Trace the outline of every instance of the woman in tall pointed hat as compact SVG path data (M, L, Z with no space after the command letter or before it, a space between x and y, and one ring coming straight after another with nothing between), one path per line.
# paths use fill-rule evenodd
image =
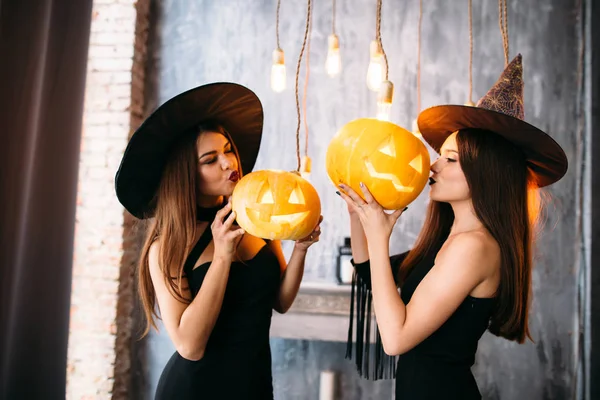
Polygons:
M228 200L241 175L252 170L259 150L263 121L262 105L254 92L240 85L231 83L215 83L195 88L174 97L155 110L133 135L126 149L116 177L116 193L119 200L130 213L140 219L151 218L138 269L140 295L147 320L145 335L151 327L156 328L155 318L160 318L176 350L163 370L155 395L155 399L273 399L269 334L272 311L286 312L296 296L302 276L307 249L319 239L319 225L307 238L297 241L287 266L279 241L266 242L245 232L234 223L236 217Z
M362 188L365 201L349 187L341 185L341 195L347 203L351 217L353 262L357 273L356 284L358 321L356 358L359 370L378 379L394 361L384 355L398 356L396 371L396 399L481 399L480 393L471 371L479 339L486 330L497 336L521 343L529 337L528 316L531 299L532 255L535 222L540 212L537 189L557 182L567 172L567 159L561 147L547 134L524 121L522 67L519 54L506 68L497 82L475 107L452 105L437 106L425 110L418 116L418 124L424 139L441 155L431 166L430 201L422 230L413 248L406 253L389 257L389 239L393 226L402 212L385 213L366 188ZM377 317L377 342L374 351L362 342L368 329L371 300Z

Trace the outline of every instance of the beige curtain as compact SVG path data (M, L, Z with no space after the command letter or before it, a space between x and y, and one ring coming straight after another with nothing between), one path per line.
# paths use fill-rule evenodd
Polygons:
M85 80L92 0L0 0L0 399L65 399L66 361L78 165Z

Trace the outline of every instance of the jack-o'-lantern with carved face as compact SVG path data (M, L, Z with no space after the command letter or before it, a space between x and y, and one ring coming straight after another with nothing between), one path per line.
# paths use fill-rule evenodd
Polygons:
M236 221L247 232L258 237L274 240L296 240L301 239L309 235L317 225L321 211L320 199L314 187L307 181L294 172L290 172L274 170L262 170L253 172L243 177L237 184L232 195L232 208L236 213Z
M329 144L326 156L326 166L329 177L336 186L341 183L348 185L361 196L360 181L365 184L377 202L385 209L393 210L403 208L414 200L423 191L429 176L430 160L428 151L424 144L410 132L392 123L376 119L364 118L352 121L342 127Z

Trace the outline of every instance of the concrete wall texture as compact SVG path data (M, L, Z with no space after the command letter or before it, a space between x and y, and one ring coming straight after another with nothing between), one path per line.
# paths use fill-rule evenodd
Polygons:
M481 341L474 373L485 399L571 399L576 390L579 351L577 341L581 320L578 310L581 238L577 219L581 214L581 162L586 146L578 114L580 97L578 74L581 45L579 13L580 2L573 0L508 1L510 55L523 54L526 120L551 134L564 147L571 164L566 177L548 191L552 199L544 232L540 237L535 255L534 296L531 312L532 341L521 346L486 334ZM281 1L280 41L286 56L288 90L278 95L269 88L271 53L275 46L275 0L230 0L224 1L166 0L154 3L146 99L147 112L176 94L197 85L215 81L233 81L249 86L259 95L265 108L265 130L257 168L295 169L296 110L293 87L295 70L304 31L306 2L298 0ZM337 0L336 29L341 41L342 74L331 79L324 70L328 36L331 30L332 1L314 1L307 107L309 130L309 153L313 160L312 182L321 196L324 218L322 241L311 250L306 267L305 280L334 282L336 249L348 232L348 222L344 207L324 171L325 152L330 139L344 123L356 118L375 115L375 94L367 89L365 82L370 41L375 37L375 0ZM468 36L467 1L423 1L421 90L423 108L442 103L464 104L468 96ZM343 360L344 348L340 343L309 342L273 339L274 384L277 399L315 399L320 369L333 368L340 372L341 399L391 398L393 382L361 382L349 362ZM389 62L389 76L396 86L391 120L409 129L417 114L416 67L419 1L384 1L381 31ZM474 100L484 95L502 71L504 64L496 1L473 1L474 57ZM172 348L164 333L149 336L143 358L145 383L139 385L140 395L151 393ZM411 246L422 224L427 195L427 188L398 223L392 237L392 249L397 252ZM300 92L304 81L304 69L300 76ZM283 248L289 255L290 243Z

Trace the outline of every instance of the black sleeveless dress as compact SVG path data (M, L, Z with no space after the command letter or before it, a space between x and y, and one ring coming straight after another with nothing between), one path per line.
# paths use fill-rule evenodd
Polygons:
M266 244L252 260L232 263L221 310L206 347L204 357L198 361L192 361L185 359L175 352L166 365L160 378L154 399L161 400L171 399L176 400L192 399L221 400L237 399L262 400L273 399L271 360L269 335L272 313L280 283L280 268L277 258ZM192 270L195 263L212 238L210 228L207 228L186 260L184 270L188 279L193 298L198 293L211 263L209 261Z
M379 332L374 346L357 341L357 364L360 375L375 378L396 377L395 391L397 400L410 400L449 399L463 400L482 399L471 370L477 349L478 341L486 330L495 304L495 298L476 298L468 296L444 324L430 336L408 352L397 357L390 357L383 354ZM355 264L355 277L358 321L357 338L362 329L364 342L370 316L360 318L361 308L370 307L371 298L370 266L368 262ZM401 288L401 297L404 304L408 304L418 285L434 265L435 257L442 246L443 241L430 250L409 274ZM395 275L407 252L389 258ZM391 365L396 359L395 368ZM351 339L347 347L351 348Z

